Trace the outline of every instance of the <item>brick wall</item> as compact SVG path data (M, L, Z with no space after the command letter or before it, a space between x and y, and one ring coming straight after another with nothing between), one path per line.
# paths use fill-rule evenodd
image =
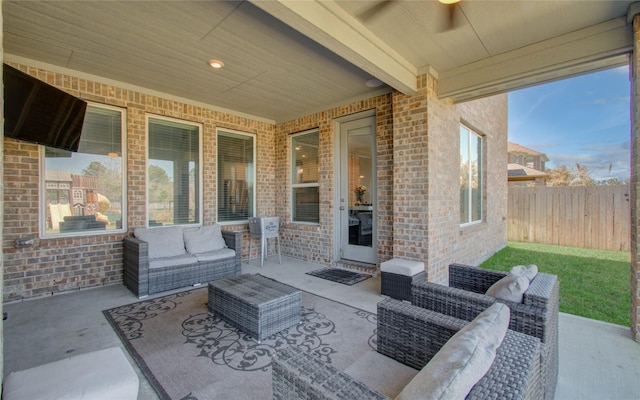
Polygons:
M447 266L452 262L477 264L507 244L505 227L507 182L506 178L507 120L507 96L502 95L455 105L449 99L439 100L436 95L436 79L429 75L422 75L418 81L418 92L409 96L396 93L393 100L394 126L394 233L393 256L424 261L429 281L448 283ZM464 122L484 137L485 196L483 200L485 217L483 223L467 228L460 228L459 212L460 208L459 179L459 125Z
M367 110L375 110L376 121L377 171L377 198L372 200L377 208L377 253L378 263L392 257L392 205L393 183L391 179L393 166L391 104L390 95L384 95L349 104L320 112L298 119L281 123L276 126L276 149L277 159L276 180L278 184L276 188L277 206L275 212L284 221L291 221L291 205L290 201L291 181L291 153L289 135L318 127L320 142L319 158L320 162L320 224L310 225L287 223L281 228L282 252L287 256L325 264L333 264L336 235L334 229L334 215L335 181L334 161L337 156L335 152L335 120Z
M478 226L453 230L449 236L454 245L448 253L438 258L434 257L432 261L440 266L447 265L452 262L466 263L477 265L507 245L506 217L507 213L507 164L506 160L508 128L507 123L507 95L505 94L459 104L456 107L457 112L463 122L483 136L484 142L484 155L483 166L486 172L484 188L483 207L484 221ZM456 214L454 223L459 224L458 212L460 208L459 201L459 193L457 189L454 194ZM460 142L457 129L455 135L455 142Z
M427 76L421 76L418 80L418 89L416 93L410 96L395 92L393 98L393 172L394 182L393 207L394 212L393 227L393 257L423 261L427 267L429 240L427 234L429 201L428 197L429 183L429 117L429 104L427 82Z
M0 319L0 385L3 385L4 367L4 322ZM4 61L3 38L3 21L0 19L0 61ZM4 121L4 96L2 96L2 100L0 100L0 121ZM4 193L4 178L1 173L0 174L0 193ZM4 293L3 286L4 286L2 273L0 275L0 295ZM4 138L4 124L0 124L0 135ZM0 154L4 154L4 145L3 141L0 141ZM3 264L3 257L0 257L0 270L4 271ZM3 85L4 79L0 79L0 88L4 94L4 89ZM4 314L4 308L2 304L0 304L0 315ZM0 216L0 226L3 226L3 212ZM2 209L4 201L0 196L0 209ZM0 163L0 172L4 169L3 163ZM0 243L2 240L2 233L0 230ZM4 77L1 71L0 73L0 77ZM2 15L1 6L0 7L0 15Z
M44 239L38 239L39 201L39 165L38 146L4 138L4 167L3 176L5 183L3 215L4 290L3 301L12 301L93 286L122 282L122 234L110 234ZM129 230L146 225L146 115L159 115L203 124L203 224L208 225L216 222L217 208L217 168L216 127L256 134L257 139L257 194L258 214L275 211L276 198L272 189L275 184L275 128L273 124L224 113L203 107L75 77L69 74L53 72L31 67L11 64L21 70L85 100L120 107L127 111L127 193ZM35 247L15 249L13 242L18 238L35 238ZM226 226L225 229L248 231L246 225ZM245 249L248 249L248 240L244 240Z
M504 244L505 238L501 217L506 199L506 97L500 97L456 106L435 96L435 81L428 75L420 77L419 92L409 97L396 93L348 104L275 125L141 92L78 78L71 75L18 65L13 65L84 100L125 108L127 117L127 191L129 231L146 223L146 115L160 115L203 124L203 224L216 223L217 196L217 170L216 127L256 134L257 141L257 214L281 216L282 254L322 264L333 264L337 236L334 230L336 120L373 109L376 117L377 175L377 198L373 199L377 209L377 263L396 256L425 260L431 280L443 280L446 265L452 261L476 263ZM4 302L93 286L120 282L122 278L122 233L46 239L38 239L39 197L39 159L37 146L5 138L4 167L5 193L3 250L5 258ZM487 222L474 230L459 230L459 195L457 185L450 185L458 180L458 125L462 118L482 134L487 135L487 176L496 175L487 181ZM289 134L318 128L320 136L320 225L290 224L290 161ZM35 237L35 247L15 249L14 239ZM245 232L244 259L248 257L248 237L246 224L224 227ZM492 121L497 114L502 120L496 126Z

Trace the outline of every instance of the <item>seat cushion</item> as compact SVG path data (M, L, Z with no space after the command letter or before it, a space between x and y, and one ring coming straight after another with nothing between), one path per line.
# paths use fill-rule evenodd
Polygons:
M526 276L530 283L534 279L538 272L538 267L534 263L529 265L520 265L512 267L510 271L511 274L521 276Z
M398 258L394 258L381 263L380 268L381 272L386 272L406 276L413 276L419 273L424 272L424 263L419 261Z
M464 399L479 380L487 373L494 361L497 349L501 344L507 332L510 316L510 308L503 303L496 303L485 310L472 321L450 338L440 350L402 391L396 399L401 400L451 400Z
M343 371L352 378L364 384L369 388L373 389L391 398L395 398L416 375L419 371L382 354L372 349Z
M528 278L523 275L515 275L510 273L495 283L487 290L486 295L500 299L518 303L522 303L524 293L528 288L530 283Z
M120 348L115 347L78 355L25 370L11 373L4 381L3 400L52 400L56 399L75 400L97 400L128 399L135 400L138 395L139 381L136 373Z
M222 249L226 247L226 243L221 232L221 228L219 224L213 224L215 225L203 226L196 228L185 228L183 233L186 250L191 254L208 253Z
M172 227L149 228L136 228L134 232L135 237L148 243L149 258L155 258L172 257L182 255L186 253L183 237L182 227L176 226L170 226Z
M234 249L224 248L222 249L205 253L199 253L194 255L199 262L208 261L214 261L229 258L235 257L236 253Z
M149 268L151 269L155 268L170 267L194 264L198 262L198 259L193 255L185 253L181 255L172 257L152 258L149 259Z

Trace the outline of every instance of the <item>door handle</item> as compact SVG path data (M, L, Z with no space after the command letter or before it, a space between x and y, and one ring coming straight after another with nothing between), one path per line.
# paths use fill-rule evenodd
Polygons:
M345 208L344 206L340 206L339 209L340 210L342 211L346 209Z

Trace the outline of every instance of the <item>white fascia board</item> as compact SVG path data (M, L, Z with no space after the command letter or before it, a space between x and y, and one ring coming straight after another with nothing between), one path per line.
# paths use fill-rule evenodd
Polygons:
M369 30L361 23L333 1L325 0L298 1L284 0L274 0L268 1L250 0L254 5L306 36L395 89L405 94L413 94L417 89L417 75L418 69Z
M443 98L449 97L458 102L514 90L541 83L578 75L589 72L622 65L628 62L628 56L633 48L633 35L631 27L626 24L625 18L618 18L610 21L492 57L447 71L440 71L438 82L438 97Z

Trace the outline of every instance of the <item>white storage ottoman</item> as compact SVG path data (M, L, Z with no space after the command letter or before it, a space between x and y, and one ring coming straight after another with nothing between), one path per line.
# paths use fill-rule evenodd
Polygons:
M411 301L411 286L413 282L420 282L426 280L426 275L423 262L397 258L383 262L380 267L381 273L381 294L395 299Z
M11 373L4 381L3 400L52 400L56 399L73 400L136 400L138 395L139 381L135 371L120 348L115 347L79 355L20 371Z

